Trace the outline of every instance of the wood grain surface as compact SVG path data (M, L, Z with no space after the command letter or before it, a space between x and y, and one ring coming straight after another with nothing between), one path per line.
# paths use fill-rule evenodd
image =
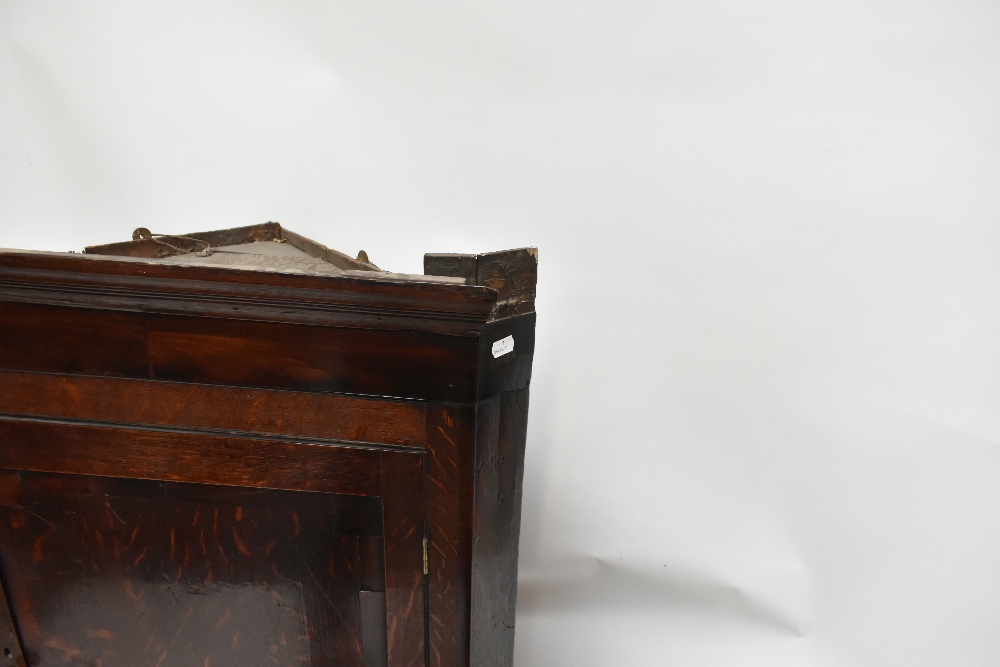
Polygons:
M356 270L328 276L167 264L143 258L0 251L0 573L27 664L246 666L296 664L377 667L510 667L513 653L520 501L535 323L536 251L524 249L476 255L427 255L425 269L451 278L424 278ZM216 241L261 233L274 235L276 227L227 230ZM494 358L493 343L511 337L513 350Z
M262 488L314 491L358 495L381 495L379 453L374 450L137 428L119 428L24 418L2 417L0 421L0 467L22 470L203 483Z
M528 389L505 392L489 400L480 402L477 422L475 499L473 533L471 614L473 619L470 642L471 664L477 667L509 667L513 661L518 554L524 457L527 429Z
M470 599L475 433L475 406L448 406L431 410L428 421L428 446L427 499L429 547L428 608L429 664L433 667L458 667L469 665Z
M423 540L425 535L424 458L421 454L382 451L381 456L384 517L387 649L388 667L416 667L425 663L425 625L426 609L423 564Z
M22 646L14 620L9 608L9 599L2 584L0 584L0 659L12 667L25 667L25 660Z
M496 307L497 292L489 288L364 271L322 276L240 270L231 268L170 264L139 258L0 250L0 301L92 308L120 312L175 314L218 318L353 327L384 330L399 329L474 337Z
M261 493L248 505L243 490L213 488L202 498L199 487L130 480L126 483L92 477L5 472L0 500L0 553L29 664L75 664L107 667L139 665L336 665L362 666L358 596L358 537L332 531L335 522L322 494L299 494L293 507Z
M476 339L415 331L341 328L196 317L139 314L5 302L0 302L0 369L97 375L322 392L334 392L458 402L475 400Z
M0 371L0 415L32 415L69 419L221 430L423 448L426 436L426 403L365 398L339 395L200 384L10 371Z

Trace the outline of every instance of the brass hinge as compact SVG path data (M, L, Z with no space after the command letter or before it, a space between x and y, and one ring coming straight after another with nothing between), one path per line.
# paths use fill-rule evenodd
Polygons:
M428 547L428 539L424 538L422 542L423 552L423 574L428 576L429 572Z

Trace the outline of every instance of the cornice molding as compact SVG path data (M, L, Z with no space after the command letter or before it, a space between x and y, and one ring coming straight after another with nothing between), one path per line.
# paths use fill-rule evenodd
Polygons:
M0 300L97 309L361 328L420 330L459 336L475 336L497 307L498 291L486 287L466 285L440 278L369 272L350 272L340 275L322 276L213 267L169 265L136 258L2 250L0 254Z

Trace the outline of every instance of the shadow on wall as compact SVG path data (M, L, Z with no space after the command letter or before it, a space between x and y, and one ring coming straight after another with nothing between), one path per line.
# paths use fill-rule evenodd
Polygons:
M518 612L528 615L602 611L609 612L632 610L651 612L686 612L699 611L731 616L747 622L799 637L806 636L812 624L811 615L767 599L731 582L695 570L668 564L661 567L662 572L653 572L651 568L635 567L596 558L587 558L564 562L545 571L523 572L519 582L517 605Z

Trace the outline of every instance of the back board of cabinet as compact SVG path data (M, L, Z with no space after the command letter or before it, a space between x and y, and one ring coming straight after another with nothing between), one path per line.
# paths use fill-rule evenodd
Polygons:
M271 224L167 237L136 229L133 240L69 254L0 250L0 644L11 665L297 665L501 667L512 663L521 490L534 333L537 254L533 248L474 255L426 254L424 275L397 274L378 269L363 252L353 258Z

